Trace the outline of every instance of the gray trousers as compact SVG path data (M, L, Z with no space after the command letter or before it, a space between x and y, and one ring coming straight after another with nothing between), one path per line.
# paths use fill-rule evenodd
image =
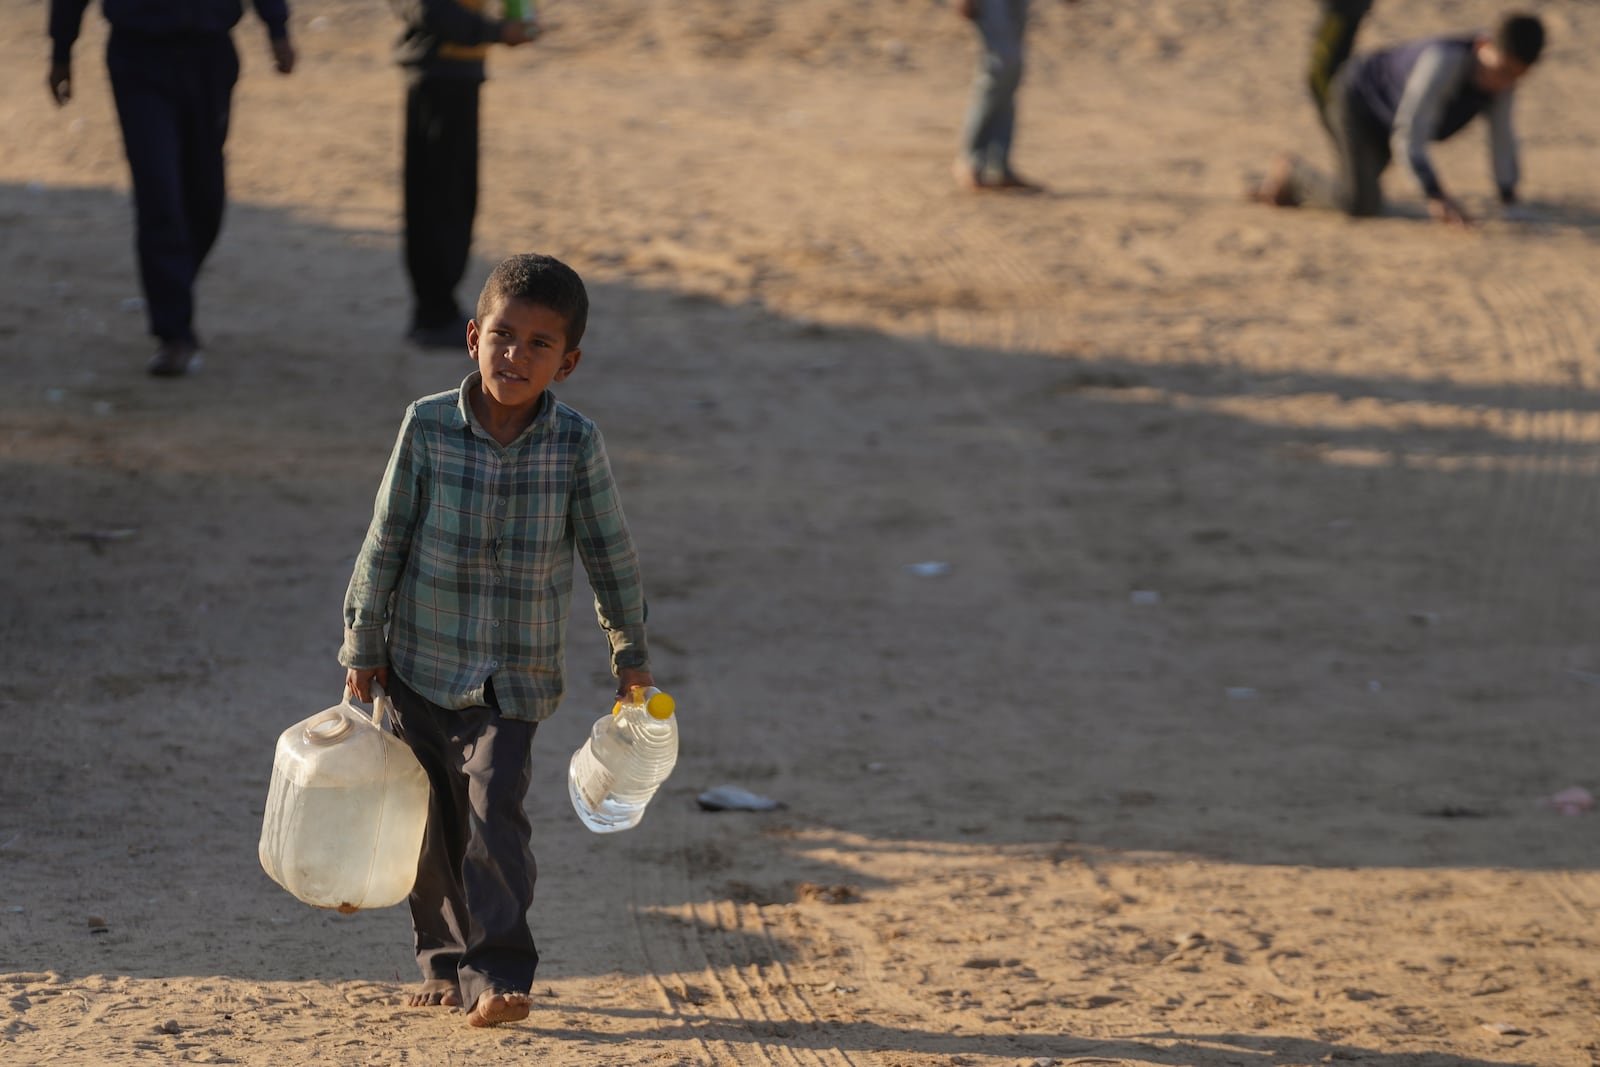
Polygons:
M1378 216L1384 208L1380 180L1391 159L1388 132L1349 91L1342 71L1332 79L1323 116L1335 150L1337 171L1332 180L1297 159L1289 181L1288 193L1294 203L1338 210L1355 217Z
M457 711L437 706L414 692L390 671L395 733L408 744L429 776L432 793L416 883L410 897L417 960L424 978L456 981L469 1010L484 991L529 992L539 957L527 921L537 875L524 801L531 777L531 744L537 723L503 717L495 707L479 706Z
M1010 174L1009 160L1016 119L1015 96L1023 74L1024 35L1029 0L977 0L976 26L982 41L983 51L973 86L962 139L962 157L980 180L994 182Z

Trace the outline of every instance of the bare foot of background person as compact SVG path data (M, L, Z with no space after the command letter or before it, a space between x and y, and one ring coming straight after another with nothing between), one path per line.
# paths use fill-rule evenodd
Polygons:
M977 171L965 159L957 159L952 165L952 172L958 187L965 191L976 191L983 188L983 183Z
M489 991L482 994L468 1016L468 1023L475 1027L491 1027L524 1019L529 1015L531 1000L527 994Z
M432 1006L457 1007L461 1005L462 999L458 987L454 981L442 979L426 980L409 996L408 1005L412 1007L427 1007Z
M1298 206L1299 201L1293 190L1291 179L1294 167L1293 156L1281 155L1275 158L1266 176L1248 191L1249 198L1261 203L1282 207Z

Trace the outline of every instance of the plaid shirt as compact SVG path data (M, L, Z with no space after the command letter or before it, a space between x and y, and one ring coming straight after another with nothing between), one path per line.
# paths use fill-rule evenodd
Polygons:
M457 709L485 703L485 682L493 675L495 699L504 715L537 721L553 713L564 691L564 647L576 549L595 593L598 618L611 643L612 670L647 667L646 607L635 553L599 430L593 422L545 392L530 428L504 447L479 426L467 397L481 377L475 370L458 389L423 398L409 407L376 499L375 512L344 600L345 635L338 662L358 670L389 666L412 688L437 705Z

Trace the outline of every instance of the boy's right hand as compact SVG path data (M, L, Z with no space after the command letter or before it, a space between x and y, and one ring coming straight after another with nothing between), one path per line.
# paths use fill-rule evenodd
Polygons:
M363 702L371 703L373 699L372 692L372 684L375 680L383 690L387 691L389 685L387 668L361 669L348 668L347 673L347 690Z

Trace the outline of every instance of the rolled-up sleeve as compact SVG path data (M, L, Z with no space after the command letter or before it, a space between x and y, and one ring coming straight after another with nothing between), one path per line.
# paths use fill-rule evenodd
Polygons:
M426 506L426 452L415 405L410 406L405 417L376 498L373 517L355 564L344 602L344 639L338 662L349 668L370 669L388 666L385 633L392 596L409 555L419 518Z

